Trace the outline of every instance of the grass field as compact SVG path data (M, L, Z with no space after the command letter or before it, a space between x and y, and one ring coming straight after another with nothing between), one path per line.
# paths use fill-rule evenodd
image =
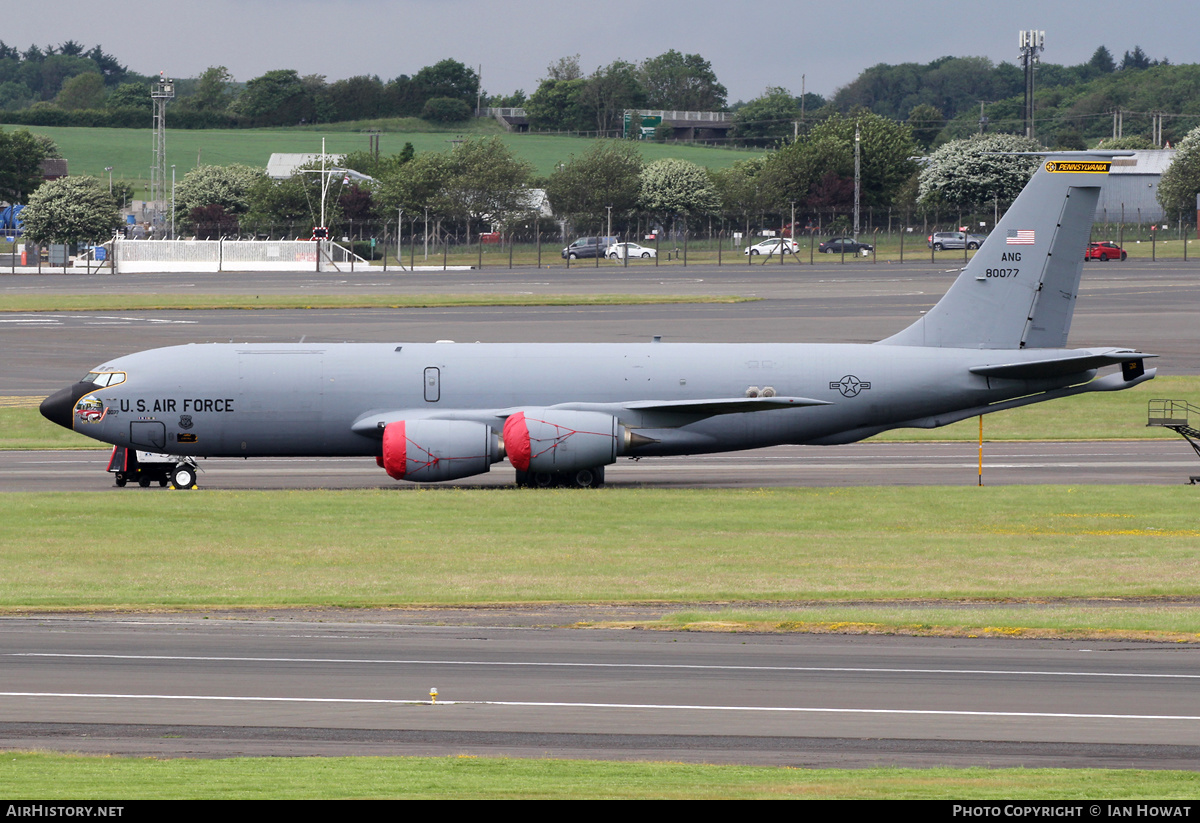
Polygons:
M466 756L439 758L305 758L157 759L23 753L7 753L0 761L0 784L9 796L45 800L236 799L302 798L307 799L393 798L582 799L652 798L667 799L939 799L970 800L1069 799L1146 800L1193 799L1200 790L1200 775L1194 772L1080 769L915 769L881 768L848 771L840 770L654 763L485 758Z
M264 168L272 153L320 153L322 137L329 153L341 154L368 149L368 135L347 129L384 128L379 140L381 155L398 154L409 141L418 152L447 150L460 138L499 136L517 156L532 163L538 175L547 176L560 164L587 151L593 140L561 135L519 134L505 132L493 121L471 122L462 129L449 131L413 130L421 127L421 121L400 120L377 123L339 124L337 128L320 127L220 130L168 130L168 164L174 166L177 182L198 164L227 165L235 162ZM30 131L54 138L74 175L87 174L107 181L106 167L113 167L113 177L134 184L137 198L144 198L153 159L150 122L145 129L98 129L67 127L29 127ZM665 157L679 157L713 169L725 168L738 161L755 155L750 152L683 144L637 143L648 162Z
M366 607L469 603L720 602L807 602L948 600L1190 598L1200 565L1193 487L971 487L720 490L716 491L604 490L593 492L399 487L365 491L50 493L8 494L0 518L0 607L11 610L55 608ZM1198 619L1166 603L1161 610L1146 609L1141 630L1195 634ZM1096 609L1082 628L1109 629L1110 610ZM1037 625L1044 615L1030 611L1025 625ZM799 618L783 614L770 619L782 624ZM855 620L861 603L840 618ZM406 528L394 528L400 511Z

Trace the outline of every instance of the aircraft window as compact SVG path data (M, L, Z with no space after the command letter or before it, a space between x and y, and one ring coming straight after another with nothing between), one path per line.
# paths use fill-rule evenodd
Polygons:
M117 385L126 381L126 374L122 372L92 372L83 378L81 382L90 382L95 384L99 387L105 387Z

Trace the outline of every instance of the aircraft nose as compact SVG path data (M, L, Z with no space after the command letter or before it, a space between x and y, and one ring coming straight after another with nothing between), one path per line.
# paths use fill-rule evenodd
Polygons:
M74 407L79 398L96 389L95 384L82 382L61 390L47 397L40 405L39 409L41 414L47 419L65 428L72 429Z

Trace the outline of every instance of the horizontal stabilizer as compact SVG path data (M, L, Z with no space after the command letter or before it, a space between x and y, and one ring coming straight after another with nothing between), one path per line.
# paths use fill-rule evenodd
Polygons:
M1109 350L1101 352L1084 350L1069 356L1013 363L970 367L970 372L983 376L1003 379L1030 380L1053 378L1095 370L1103 367L1157 356L1129 350Z

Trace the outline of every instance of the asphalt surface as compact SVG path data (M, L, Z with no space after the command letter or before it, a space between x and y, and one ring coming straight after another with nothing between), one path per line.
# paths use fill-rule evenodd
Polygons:
M0 624L0 747L197 756L253 754L492 754L788 764L793 766L954 765L1088 766L1195 769L1200 719L1198 649L1172 644L736 635L544 628L609 617L622 609L598 606L570 610L344 614L283 613L267 617L139 615L6 617ZM661 334L669 341L869 342L898 331L935 303L956 275L952 264L839 265L831 261L817 266L571 268L424 274L286 275L0 275L0 293L311 293L420 294L433 292L733 294L763 299L738 305L301 311L56 312L0 315L0 396L35 398L51 393L110 356L162 345L214 341L630 341ZM699 458L618 463L607 472L613 486L691 486L976 483L974 444L865 444L827 448L785 448ZM1070 346L1129 346L1156 353L1161 374L1200 374L1200 262L1128 263L1086 267ZM1183 483L1199 464L1183 441L1129 443L986 444L984 483ZM369 460L203 461L201 481L206 488L394 487ZM0 453L0 491L111 488L101 452L41 453ZM469 485L494 485L511 479L500 469ZM438 706L426 705L431 687L439 690ZM128 487L113 494L164 493Z
M805 767L897 765L1082 766L1194 769L1200 752L1199 650L1162 644L864 638L420 625L400 612L388 622L216 619L163 616L100 620L84 617L10 618L0 622L0 748L42 748L164 756L339 754L488 755L754 763Z
M668 488L815 487L859 485L979 485L979 445L967 442L915 443L866 443L819 447L786 446L735 453L622 461L606 467L605 482L609 488ZM983 482L984 486L1056 484L1126 484L1169 485L1187 482L1200 472L1200 460L1182 438L1158 441L987 442L984 447ZM371 458L259 458L251 460L230 459L200 460L198 483L203 489L333 489L382 488L405 492L423 487L390 480ZM108 450L0 452L0 493L27 491L105 491L124 494L159 492L157 485L144 491L133 484L119 490L106 472ZM503 462L486 474L447 483L424 484L424 488L459 486L487 488L511 487L515 481L513 470Z

